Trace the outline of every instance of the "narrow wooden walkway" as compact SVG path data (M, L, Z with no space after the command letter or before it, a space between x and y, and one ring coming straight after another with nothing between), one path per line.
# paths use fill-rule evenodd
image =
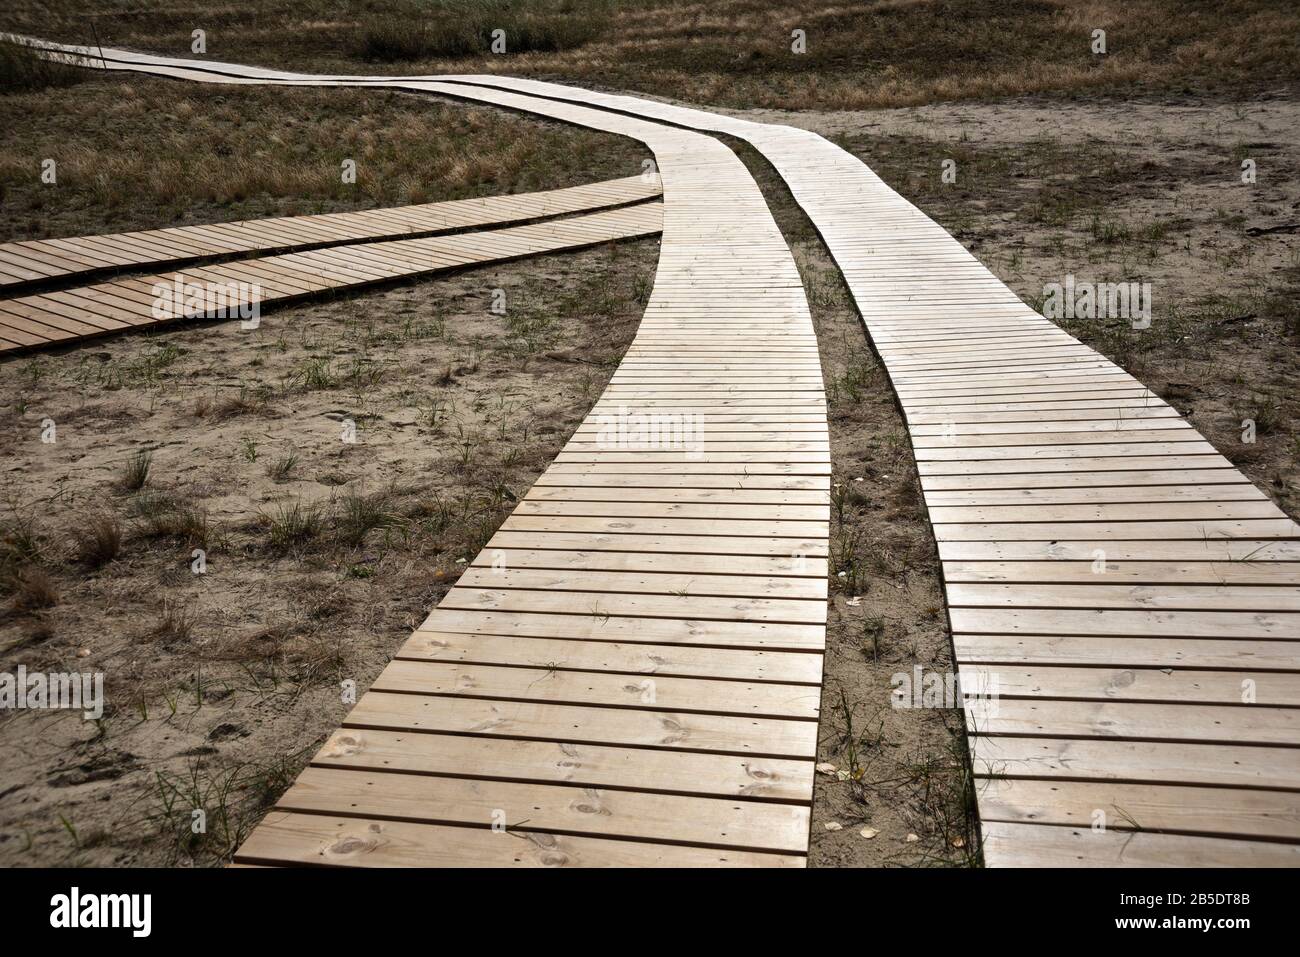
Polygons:
M807 848L824 634L830 466L823 386L811 320L797 269L754 181L733 153L713 138L598 111L509 93L403 83L639 138L656 156L663 180L664 220L659 269L642 327L606 391L558 458L240 850L237 862L345 865L803 865ZM118 63L117 51L106 51L105 65L197 79L228 81L210 71Z
M662 227L663 203L649 203L561 219L474 233L323 248L310 251L197 266L170 273L118 278L89 286L0 300L0 355L13 350L46 346L186 319L247 316L249 306L282 305L331 290L352 289L444 271L659 233Z
M412 238L488 226L500 226L636 203L657 197L661 192L657 176L636 176L554 190L339 213L268 218L100 235L0 243L0 294L10 294L18 286L34 283L46 284L62 277L166 265L257 252L304 250L377 239Z
M527 81L474 76L470 82L570 100L745 139L771 161L820 233L842 271L904 410L942 563L957 661L966 691L996 691L999 697L967 704L972 754L989 865L1300 865L1300 528L1171 408L1132 376L1030 309L944 230L891 189L857 159L815 134L641 100Z

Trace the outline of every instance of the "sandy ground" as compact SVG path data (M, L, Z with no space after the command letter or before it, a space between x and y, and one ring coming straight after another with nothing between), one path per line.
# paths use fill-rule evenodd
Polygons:
M951 673L951 652L935 548L921 501L915 463L884 371L871 351L846 286L820 240L770 166L753 149L731 141L761 185L797 261L809 297L827 390L833 475L827 644L810 851L811 866L959 866L975 863L978 843L973 823L960 712L951 709L907 710L892 707L893 678L919 664L928 672Z
M102 340L52 353L0 361L0 398L10 425L0 435L0 485L6 549L31 537L57 597L53 606L23 610L16 594L0 605L0 670L105 672L108 709L99 723L65 712L15 712L0 719L0 864L138 865L221 861L346 713L340 682L354 681L359 695L442 595L586 414L635 331L657 257L657 239L516 263L264 315L257 333L227 322ZM122 550L99 568L81 558L77 535L100 515L122 527ZM147 485L136 492L119 487L125 467L140 449L152 453ZM294 542L283 519L291 514L315 516ZM190 834L191 809L207 811L207 833ZM489 312L494 288L506 291L507 316ZM56 422L56 443L38 441L45 419ZM193 549L206 551L206 574L193 574ZM341 441L344 419L357 423L356 443Z

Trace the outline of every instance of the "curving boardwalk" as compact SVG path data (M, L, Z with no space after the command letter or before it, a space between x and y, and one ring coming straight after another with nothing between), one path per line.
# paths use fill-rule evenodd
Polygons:
M281 305L330 291L357 289L406 278L618 240L658 234L662 226L663 204L652 202L584 215L474 233L320 248L300 252L191 267L172 273L117 278L92 285L0 300L0 353L73 341L185 319L251 317L251 306Z
M0 294L11 294L15 287L32 283L46 284L65 277L149 266L172 265L203 259L292 249L303 250L369 240L424 236L487 226L499 226L630 204L660 196L658 177L635 176L562 189L339 213L268 218L111 234L0 243Z
M906 418L940 552L958 663L967 689L997 691L997 698L969 701L967 714L989 865L1293 865L1300 862L1300 613L1300 530L1184 420L1131 376L1029 309L939 226L892 191L858 160L814 134L638 99L499 77L455 77L445 81L379 81L519 108L637 136L654 147L665 179L665 262L678 276L709 275L721 241L754 234L764 254L781 238L743 221L748 207L717 199L742 179L719 155L715 169L698 162L706 147L661 124L742 137L771 160L831 249L890 376ZM710 395L729 358L771 343L780 362L807 356L778 380L747 364L745 391L767 396L774 412L820 408L814 356L801 339L774 336L769 308L740 308L722 322L691 311L697 297L682 294L667 313L654 301L643 334L661 324L659 340L640 338L602 406L670 384L675 404ZM525 587L499 598L462 594L429 619L437 634L530 635L552 641L551 594ZM588 488L651 463L600 458L579 449L582 430L528 498L540 502L547 487ZM168 61L111 51L107 66L211 79L224 72L266 81L375 83L363 78L309 81L253 68ZM276 848L301 848L339 824L373 860L384 836L359 834L354 824L293 818ZM585 563L595 535L661 535L663 526L630 516L616 533L605 516L583 512L572 548ZM505 549L519 530L538 536L572 531L520 510L493 543ZM613 641L628 642L657 606L620 599L611 606L637 612ZM707 362L687 375L682 353L696 347L677 317L692 316ZM715 235L679 244L678 217L710 219ZM815 464L786 439L772 473ZM790 612L750 604L750 614L776 613L784 622L764 637L799 635ZM719 523L681 517L675 528L703 535ZM393 858L411 862L415 837L402 831ZM710 646L774 651L752 632L745 642ZM787 725L761 728L761 742L781 742ZM480 702L478 730L504 717ZM574 731L594 726L587 708L571 718ZM478 641L436 639L462 655ZM741 291L763 304L756 275ZM630 365L652 357L662 378ZM271 839L270 819L249 844ZM532 707L514 719L537 728ZM808 647L784 647L799 662Z

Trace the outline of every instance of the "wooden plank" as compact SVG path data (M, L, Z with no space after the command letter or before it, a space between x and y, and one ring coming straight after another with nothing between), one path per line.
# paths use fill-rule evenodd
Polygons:
M661 595L611 591L581 593L549 588L469 588L455 587L443 600L439 608L454 610L473 610L603 617L617 612L622 616L674 620L737 622L771 622L815 625L824 620L825 606L822 600L738 597L715 598L687 593Z
M1099 833L1090 829L995 822L983 823L983 853L987 866L1046 867L1292 867L1300 866L1300 845L1233 839L1140 832L1117 829Z
M1222 612L1192 611L1063 610L1018 608L1011 609L951 608L950 619L954 632L1002 634L1056 634L1123 635L1158 637L1257 638L1297 641L1300 637L1300 617L1293 613Z
M997 737L980 736L972 740L972 769L976 776L994 778L1041 778L1083 780L1099 779L1171 784L1189 784L1276 789L1294 791L1300 788L1300 754L1296 749L1201 743L1118 741L1104 740Z
M1078 781L990 779L980 790L982 821L1073 826L1091 829L1096 821L1116 830L1165 831L1210 834L1229 837L1300 840L1300 808L1291 792Z
M479 828L438 826L325 815L307 815L272 811L241 847L235 859L239 863L382 867L804 867L803 855L781 855L549 834L514 828L497 832Z
M665 573L682 576L698 575L723 577L744 576L789 577L806 580L815 590L812 597L823 596L827 565L825 558L805 558L798 564L786 556L667 553L568 548L487 548L470 563L472 568L495 567L514 569L595 570L611 572ZM552 543L550 539L542 538L541 543Z
M826 580L801 577L710 574L639 573L585 569L569 572L557 570L514 568L503 553L498 563L496 555L488 568L472 567L466 570L457 582L457 588L552 590L576 592L612 592L714 597L762 594L784 598L825 601L827 593ZM580 600L575 593L573 601Z
M822 667L821 654L593 641L574 639L521 638L478 633L417 630L398 651L398 659L450 661L543 668L562 668L575 671L610 671L637 674L810 684L819 685Z
M1290 562L1248 561L1116 561L1108 554L1104 561L945 561L943 567L944 579L950 583L983 582L1054 583L1121 583L1128 585L1174 584L1182 585L1283 585L1295 581L1297 570Z
M420 731L601 745L700 751L794 759L813 758L816 747L816 724L804 721L697 714L686 715L646 710L600 708L552 704L430 697L373 692L364 696L346 720L345 727L406 731Z
M1300 706L1300 673L1265 671L1220 671L1184 668L1171 668L1036 666L969 663L961 666L962 681L972 681L972 686L1005 697L1020 697L1218 704L1255 704L1273 706Z
M1300 612L1300 587L1260 585L1191 585L1162 583L1149 585L1105 583L1099 575L1089 584L947 583L947 593L950 607L969 607L1090 609L1137 608L1152 610L1230 610L1260 612Z
M820 688L806 686L580 671L550 668L503 667L435 661L392 661L371 687L377 691L479 698L490 700L554 702L568 704L714 714L748 715L815 720L819 712Z
M1300 671L1300 649L1295 642L1175 638L1154 638L1058 635L1045 636L971 635L953 634L955 655L960 663L1030 665L1067 665L1163 668L1190 668L1253 673L1260 671Z
M280 810L327 814L342 805L356 815L386 819L490 828L496 819L510 828L524 827L541 832L654 841L687 841L699 845L796 854L806 847L809 813L807 806L627 791L587 789L568 786L383 773L308 767L275 805Z
M972 734L1229 743L1292 746L1300 739L1300 709L1280 708L1248 708L1238 705L1219 706L1098 700L1024 699L967 699L965 709L968 728Z
M1101 561L1108 569L1112 564L1132 562L1199 562L1256 564L1300 561L1300 541L1290 540L1212 538L1169 540L1147 539L1098 541L1094 540L1071 540L988 542L974 541L940 542L937 547L944 563L956 561Z
M812 797L813 762L680 751L651 751L554 742L480 738L451 735L345 729L332 734L311 762L316 767L516 781L541 781L585 788L609 788L725 798L738 798L807 803Z
M233 250L266 252L302 246L328 245L401 236L432 236L454 229L500 226L537 219L604 209L649 200L663 194L658 177L633 176L599 183L533 193L479 199L454 200L386 210L371 210L315 216L283 217L203 226L205 241L186 240L175 230L149 230L104 237L91 236L0 244L0 263L17 263L21 272L0 276L0 287L44 275L70 275L109 268L152 266L180 262ZM42 254L45 267L32 262L32 253Z

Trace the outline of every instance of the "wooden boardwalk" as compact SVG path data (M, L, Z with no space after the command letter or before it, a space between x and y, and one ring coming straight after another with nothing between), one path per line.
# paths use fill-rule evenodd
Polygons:
M852 156L815 134L641 100L525 81L478 77L473 82L570 100L745 139L771 161L823 238L844 275L904 411L940 555L957 661L966 692L998 694L967 703L968 725L989 866L1092 865L1103 866L1300 865L1300 528L1170 407L1133 377L1029 308L954 239Z
M1300 860L1300 529L1172 409L1132 377L1028 308L942 229L891 190L861 162L816 135L638 99L499 77L457 77L448 82L385 81L533 111L638 137L654 147L666 182L665 258L676 248L686 275L711 272L697 254L749 233L717 209L722 169L699 169L699 140L671 142L676 130L652 133L644 119L747 139L773 163L820 232L847 281L904 409L942 562L956 654L968 690L997 689L997 697L967 703L987 862L992 865L1296 865ZM461 595L429 620L444 646L469 655L487 635L513 652L512 635L572 642L554 631L553 594L526 586L501 599ZM545 550L574 551L573 561L589 562L595 535L618 547L629 530L657 541L663 520L583 513L561 524L520 510L493 545L537 550L514 534L552 535ZM354 819L296 816L278 832L272 818L255 836L270 859L303 860L296 852L331 833L348 834L362 858L388 847L394 863L420 860L420 830L365 834ZM794 339L744 325L747 317L769 325L773 311L761 306L740 310L718 331L699 314L710 375L769 342L785 351ZM540 503L548 486L586 490L651 465L598 458L571 445L528 497ZM752 669L759 649L801 663L809 646L775 647L757 640L805 633L797 620L763 632L758 616L741 642L705 639L715 651L749 649L732 666ZM605 640L619 646L662 634L615 613L644 610L624 578L607 617L572 615L586 625L621 623ZM141 67L131 55L108 65L214 80L219 71L291 82L336 82L215 64ZM507 717L480 702L471 734L493 734L503 718L540 735L551 729L530 703ZM760 389L778 416L800 394L817 410L810 374ZM674 323L662 329L657 359L682 375L682 351L695 340ZM710 218L712 237L669 244L669 221ZM704 535L720 555L727 539L716 523L681 517L676 529ZM702 374L676 379L675 403L713 392ZM574 732L596 727L588 702L565 700ZM664 468L656 482L669 490L703 482ZM764 726L754 748L789 740L775 727ZM798 475L802 457L770 464L776 475ZM692 314L693 296L682 298L665 317ZM785 673L764 679L793 688L799 683ZM566 847L563 861L593 862ZM677 191L678 177L692 177L693 191ZM638 388L668 381L638 374ZM791 613L750 605L752 615ZM765 493L813 490L782 484ZM377 715L365 727L393 728ZM602 398L604 409L632 391ZM805 719L784 713L785 729ZM642 558L674 551L642 548ZM742 293L763 304L758 287Z
M816 342L798 270L753 179L732 152L713 138L592 110L494 90L470 97L641 139L658 160L664 184L663 236L657 277L638 335L602 397L554 462L429 618L410 639L235 857L244 864L404 865L803 865L807 849L824 642L830 469L824 393ZM212 73L151 67L152 72L212 79Z
M288 254L224 262L153 275L119 277L93 285L0 300L0 353L70 342L85 338L150 327L180 319L223 318L252 314L248 307L286 304L328 291L353 290L406 278L618 240L658 234L662 227L663 203L649 202L567 218L466 234L329 247Z
M44 285L69 276L162 266L214 258L288 250L303 250L378 239L411 238L484 227L505 225L630 204L655 198L661 193L657 176L636 176L534 193L493 196L398 207L328 214L280 217L99 235L0 243L0 294L11 295L16 287L36 283Z

